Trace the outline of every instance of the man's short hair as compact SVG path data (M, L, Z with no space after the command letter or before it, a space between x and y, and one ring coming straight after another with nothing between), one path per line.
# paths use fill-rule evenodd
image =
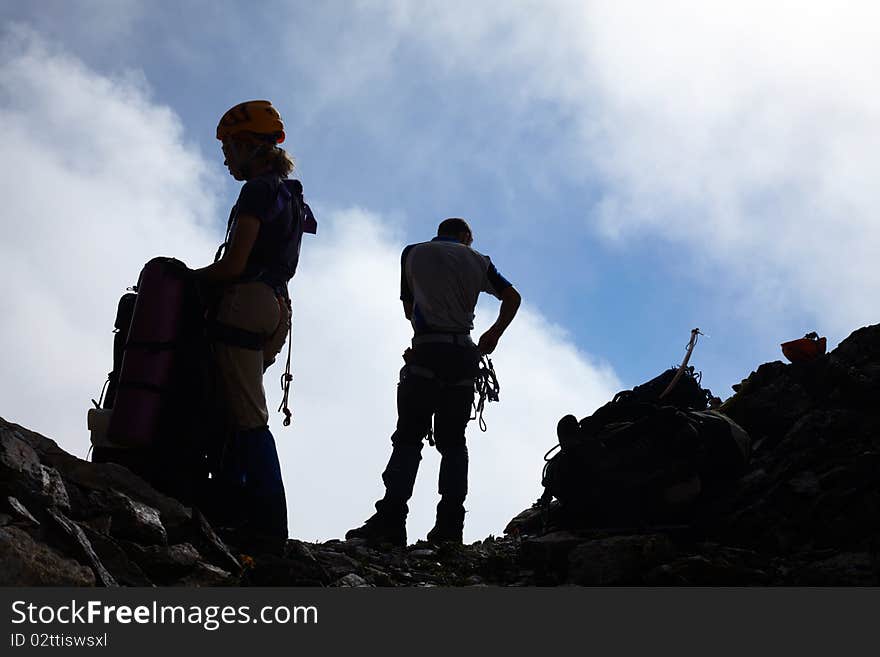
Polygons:
M467 222L461 218L447 218L438 225L437 236L450 237L456 237L463 232L471 234L471 230Z

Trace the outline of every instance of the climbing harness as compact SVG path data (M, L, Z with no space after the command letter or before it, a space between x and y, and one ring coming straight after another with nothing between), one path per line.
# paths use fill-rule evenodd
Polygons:
M468 378L456 383L444 385L465 386L473 386L476 398L472 404L472 413L468 420L477 420L481 431L487 432L487 425L483 416L486 402L499 402L500 385L492 361L486 355L482 355L478 367L478 373L472 378ZM414 375L430 379L437 379L436 373L427 368L407 363L404 368L408 372ZM428 430L426 437L430 446L435 446L433 435L433 425Z

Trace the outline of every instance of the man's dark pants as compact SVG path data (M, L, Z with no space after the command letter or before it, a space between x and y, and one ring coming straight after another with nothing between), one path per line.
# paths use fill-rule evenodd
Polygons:
M440 503L438 507L438 522L445 518L463 518L465 498L467 494L468 455L466 444L465 429L471 414L474 394L473 379L478 370L479 354L475 347L443 343L430 343L417 346L409 353L407 365L402 369L397 394L398 419L396 430L391 438L393 446L392 454L382 476L386 489L385 497L376 504L377 510L388 519L403 520L408 512L407 501L411 497L420 461L424 438L428 435L433 417L433 436L441 456L439 480Z

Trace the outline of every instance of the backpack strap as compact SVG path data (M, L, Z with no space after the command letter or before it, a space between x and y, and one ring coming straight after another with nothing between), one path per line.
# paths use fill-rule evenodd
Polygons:
M298 203L301 210L301 221L303 233L313 234L317 234L317 222L310 207L304 200L303 187L301 181L294 179L287 179L283 181L283 185L288 193L294 197Z

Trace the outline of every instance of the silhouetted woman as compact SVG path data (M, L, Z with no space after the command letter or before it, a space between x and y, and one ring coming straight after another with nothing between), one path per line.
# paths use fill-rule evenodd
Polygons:
M296 271L303 232L316 233L316 223L302 196L302 184L287 178L294 168L293 160L279 145L286 138L281 117L269 101L257 100L238 104L223 115L216 130L230 175L244 184L230 215L226 238L213 264L195 271L196 278L217 292L209 317L209 334L212 339L216 369L230 431L223 448L221 465L216 477L221 493L217 504L221 522L241 530L244 538L287 539L287 514L284 488L274 439L269 429L263 374L279 353L290 330L291 308L287 284Z

